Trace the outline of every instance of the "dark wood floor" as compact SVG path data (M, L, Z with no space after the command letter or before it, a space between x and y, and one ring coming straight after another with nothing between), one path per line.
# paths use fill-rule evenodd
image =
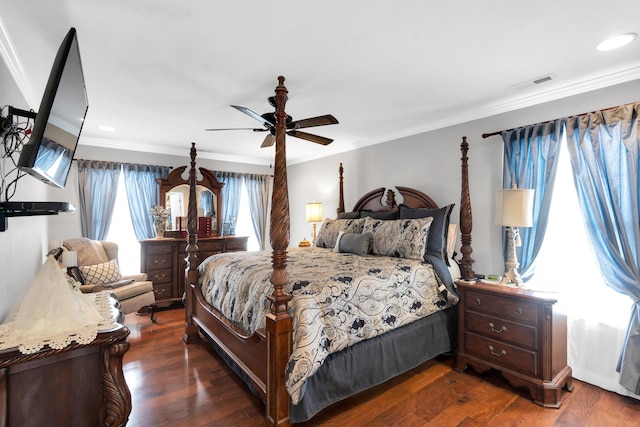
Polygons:
M511 387L498 375L467 373L462 374L452 370L452 357L443 357L424 364L389 382L340 403L318 415L311 421L296 427L323 426L606 426L640 426L640 401L612 393L575 380L573 393L563 391L561 409L544 409L534 404L525 392ZM150 323L149 317L127 316L125 323L131 330L129 351L125 356L125 376L132 394L132 410L128 426L190 426L263 426L264 406L223 362L221 358L203 343L186 345L182 342L184 309L178 308L159 312L157 324Z

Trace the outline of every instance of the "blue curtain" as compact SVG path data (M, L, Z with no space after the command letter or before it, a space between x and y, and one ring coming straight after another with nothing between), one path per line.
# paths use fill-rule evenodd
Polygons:
M106 239L110 226L116 198L117 187L120 171L120 163L83 160L78 160L78 175L79 197L81 228L82 236L95 240L102 240Z
M123 164L125 185L131 218L135 234L137 239L141 240L154 237L155 233L154 229L153 220L150 214L151 208L155 205L160 204L164 205L164 201L158 201L158 184L156 180L160 178L166 178L171 168L163 166L158 166L134 164Z
M244 182L248 193L251 216L253 227L261 250L265 250L268 211L269 191L270 177L267 175L261 175L249 174L244 176Z
M224 183L222 190L223 212L223 216L222 220L224 229L224 224L229 224L235 229L236 222L238 214L243 180L242 174L231 172L217 172L215 174L217 181Z
M535 189L533 212L533 226L520 228L520 234L522 245L516 248L516 255L520 265L519 270L524 282L529 281L535 272L535 260L540 250L548 222L549 212L556 173L562 123L562 119L502 132L504 145L503 188L512 188L514 184L520 189ZM508 239L506 230L503 230L503 255L507 260L508 252Z
M639 139L638 132L638 112L640 104L634 103L603 111L566 119L567 139L578 197L589 237L597 257L597 262L606 284L617 291L629 296L634 302L625 340L617 369L620 374L620 384L633 393L640 394L640 233L639 190L640 178L638 172L640 161L638 154Z

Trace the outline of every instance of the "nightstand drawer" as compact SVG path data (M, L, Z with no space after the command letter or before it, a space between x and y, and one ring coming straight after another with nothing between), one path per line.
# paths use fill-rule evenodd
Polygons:
M151 255L162 254L170 254L172 251L172 244L170 243L162 243L158 244L151 244L147 245L147 253Z
M465 333L467 354L477 357L483 360L496 365L500 368L505 368L520 372L526 375L537 376L537 361L536 353L515 347L505 343L480 336L470 333Z
M168 268L170 269L152 270L148 273L148 279L152 281L154 285L158 284L171 283L172 281L172 268Z
M172 289L172 285L170 284L163 284L159 285L159 286L154 284L153 289L156 300L161 300L165 299L170 298L172 297L171 293Z
M146 269L150 274L151 270L159 269L172 268L173 258L171 254L161 254L157 255L152 255L147 258L147 267Z
M534 325L538 324L536 305L522 300L516 300L470 290L465 293L464 303L465 310L492 315L508 320L521 323L528 323Z
M529 326L482 314L471 311L467 311L465 315L465 329L498 341L509 343L519 347L524 347L531 350L536 350L537 346L537 329L533 326Z

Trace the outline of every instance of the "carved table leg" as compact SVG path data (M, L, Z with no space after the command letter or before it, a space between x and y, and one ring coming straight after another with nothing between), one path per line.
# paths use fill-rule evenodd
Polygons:
M101 386L102 392L101 418L103 426L114 427L126 426L131 410L131 394L124 377L122 366L123 357L130 347L129 341L123 341L106 346L102 352L102 357L103 369Z

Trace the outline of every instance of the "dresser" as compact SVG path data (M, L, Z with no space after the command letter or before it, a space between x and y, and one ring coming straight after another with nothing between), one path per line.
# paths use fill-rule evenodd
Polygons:
M157 306L166 306L176 301L181 301L185 290L186 248L187 244L185 238L164 238L162 239L148 239L141 241L141 271L147 273L148 279L152 281ZM198 238L198 261L201 262L209 256L218 253L247 250L248 236L215 236Z
M48 426L74 427L125 426L132 408L130 391L125 381L122 368L123 355L129 350L128 336L131 331L120 323L123 317L116 306L117 302L112 299L113 307L112 318L119 321L107 330L99 331L94 341L88 344L79 344L73 342L61 350L52 349L47 346L32 354L23 354L16 348L0 350L0 427Z
M460 281L458 287L460 298L459 308L458 343L455 360L455 369L462 372L470 365L480 373L493 369L500 371L502 375L513 387L527 387L534 402L542 406L558 408L560 404L560 394L563 387L572 392L572 369L567 364L567 323L566 316L553 310L557 300L554 293L538 292L502 285Z

